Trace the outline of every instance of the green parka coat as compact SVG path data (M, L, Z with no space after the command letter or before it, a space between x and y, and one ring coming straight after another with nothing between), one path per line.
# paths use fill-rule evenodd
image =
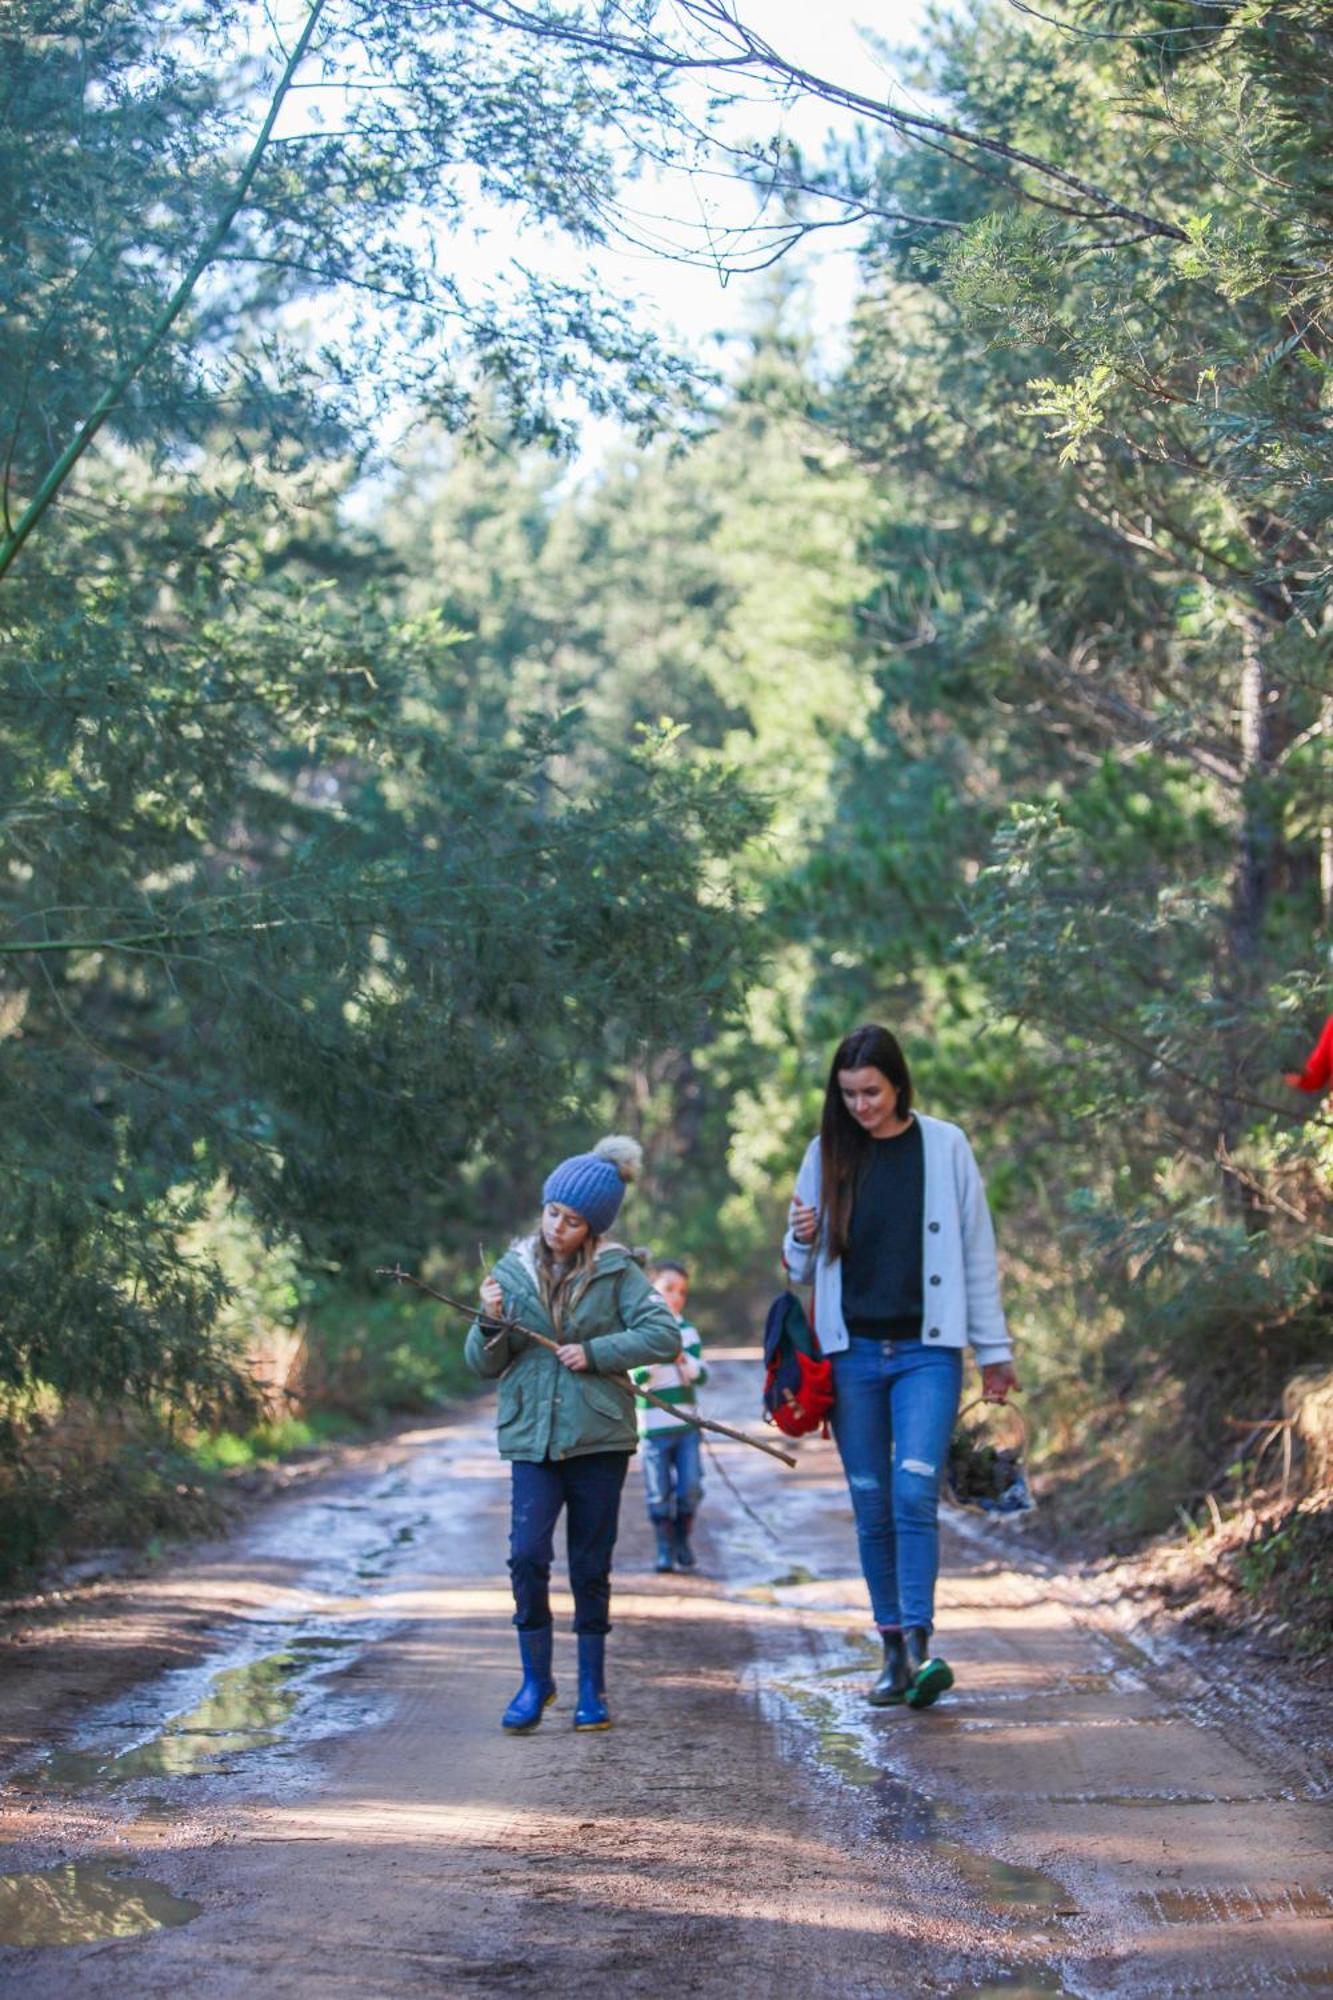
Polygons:
M555 1329L542 1301L534 1254L535 1238L513 1244L495 1267L507 1314L550 1337L583 1344L589 1363L586 1373L567 1369L551 1351L514 1330L489 1348L479 1321L469 1330L465 1348L467 1363L482 1378L498 1378L497 1443L502 1458L534 1461L561 1460L604 1450L634 1451L638 1445L634 1393L625 1371L632 1367L676 1359L682 1338L673 1315L623 1245L608 1241L598 1248L590 1275L583 1279L565 1306L562 1329Z

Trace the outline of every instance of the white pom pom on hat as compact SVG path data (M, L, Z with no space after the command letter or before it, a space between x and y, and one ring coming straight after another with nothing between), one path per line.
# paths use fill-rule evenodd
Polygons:
M630 1184L638 1178L643 1163L643 1148L637 1140L630 1136L622 1134L611 1134L602 1138L592 1149L595 1157L606 1159L615 1165L623 1181Z

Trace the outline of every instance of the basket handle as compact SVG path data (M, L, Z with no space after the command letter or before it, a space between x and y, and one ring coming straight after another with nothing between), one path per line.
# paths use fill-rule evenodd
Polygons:
M1002 1403L989 1403L984 1396L976 1396L960 1409L955 1420L959 1425L972 1411L983 1408L1008 1410L1018 1421L1019 1433L1018 1449L1021 1453L1026 1452L1028 1441L1028 1428L1023 1413L1016 1403L1007 1399Z

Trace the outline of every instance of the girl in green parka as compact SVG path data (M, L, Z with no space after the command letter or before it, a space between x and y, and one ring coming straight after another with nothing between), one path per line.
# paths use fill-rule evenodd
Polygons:
M501 1719L505 1730L522 1733L535 1727L555 1695L549 1581L556 1525L562 1508L567 1512L568 1561L578 1647L578 1695L575 1730L610 1727L604 1684L605 1639L609 1628L610 1576L622 1488L638 1434L628 1368L676 1358L682 1342L674 1317L624 1246L607 1238L628 1182L636 1176L642 1151L634 1140L615 1136L557 1166L545 1181L540 1230L514 1243L481 1287L482 1315L469 1332L465 1356L476 1374L499 1378L497 1429L500 1454L512 1463L510 1569L524 1681ZM511 1319L560 1342L555 1352L529 1339Z

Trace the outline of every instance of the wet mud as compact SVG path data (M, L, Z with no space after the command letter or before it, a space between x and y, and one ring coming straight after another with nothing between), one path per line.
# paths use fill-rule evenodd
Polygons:
M517 1671L503 1564L507 1495L483 1408L403 1443L394 1462L279 1507L169 1589L163 1620L193 1633L190 1662L144 1674L127 1643L121 1684L103 1700L66 1715L58 1691L78 1652L53 1650L46 1717L1 1773L0 1981L36 2000L136 1998L370 2000L421 1993L809 1996L1240 1995L1324 1990L1333 1964L1328 1790L1308 1758L1263 1755L1219 1701L1081 1603L1075 1581L1023 1560L1021 1538L950 1526L937 1645L953 1662L958 1686L931 1711L870 1710L863 1694L877 1664L836 1457L827 1445L803 1444L791 1476L736 1447L707 1453L698 1574L656 1577L637 1474L625 1492L610 1659L611 1732L576 1736L568 1597L557 1594L556 1703L533 1736L509 1740L496 1727ZM753 1365L724 1360L709 1401L727 1421L752 1418ZM0 1722L36 1712L33 1672L0 1664Z

